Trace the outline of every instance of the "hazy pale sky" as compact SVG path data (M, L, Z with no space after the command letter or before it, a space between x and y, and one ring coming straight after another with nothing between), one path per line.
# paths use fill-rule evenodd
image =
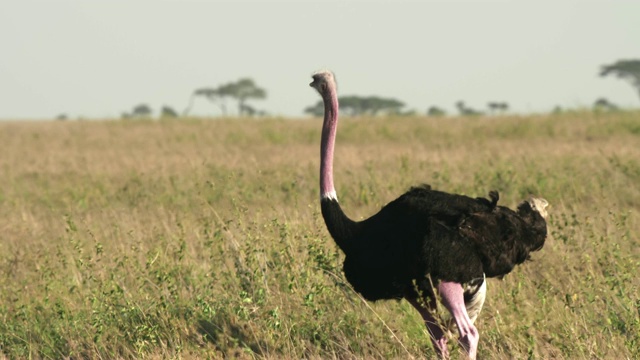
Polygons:
M250 77L268 91L268 99L250 103L275 115L302 116L302 109L320 99L308 85L311 73L321 68L335 71L340 94L393 96L422 113L433 104L453 112L455 101L462 100L475 109L484 109L488 101L507 101L515 112L547 112L557 105L565 107L590 106L599 96L626 107L640 107L640 97L628 83L612 77L598 77L599 66L621 59L640 58L640 0L578 1L560 0L462 1L309 1L254 1L70 0L64 1L0 0L0 119L51 118L63 112L74 118L116 117L140 103L147 103L156 111L165 104L182 112L193 89ZM219 109L204 99L195 102L194 114L219 115Z

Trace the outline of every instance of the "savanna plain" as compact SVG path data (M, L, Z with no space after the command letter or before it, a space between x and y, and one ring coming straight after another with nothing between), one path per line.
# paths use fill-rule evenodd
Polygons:
M327 232L320 214L318 184L320 119L184 119L165 121L118 121L0 122L0 358L95 358L238 358L242 359L363 358L435 358L422 318L407 302L366 303L346 283L341 268L342 255ZM495 188L501 195L500 204L512 207L532 194L549 200L549 236L544 248L502 280L488 280L488 299L476 324L480 332L479 359L640 359L640 112L607 113L578 112L555 115L433 118L419 117L344 118L339 125L334 168L337 192L345 212L353 219L365 219L413 185L427 183L440 190L482 197ZM453 335L450 346L454 358L462 358Z

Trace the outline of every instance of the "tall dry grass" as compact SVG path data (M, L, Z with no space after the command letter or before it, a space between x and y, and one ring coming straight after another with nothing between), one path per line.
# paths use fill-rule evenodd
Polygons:
M187 120L161 122L143 121L0 123L0 336L0 353L9 358L137 358L142 357L225 358L432 358L434 354L418 314L404 302L364 303L347 285L341 273L342 256L326 232L318 208L319 120ZM554 116L467 118L415 118L343 119L338 133L335 169L338 194L346 212L355 220L367 217L415 183L428 183L441 190L483 197L491 188L501 191L501 203L511 206L533 193L551 201L550 237L541 252L502 281L490 280L487 304L477 323L481 335L480 358L628 359L640 357L639 239L640 181L640 114L634 111L608 114L579 113Z

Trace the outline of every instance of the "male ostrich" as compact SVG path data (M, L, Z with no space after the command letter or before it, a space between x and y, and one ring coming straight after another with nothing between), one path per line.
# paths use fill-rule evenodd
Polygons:
M489 195L490 199L474 198L432 190L427 184L413 188L381 209L378 213L359 223L346 217L339 204L333 182L333 158L338 116L338 103L336 85L332 72L325 71L314 74L311 86L319 92L324 102L324 118L321 142L320 186L322 214L329 232L337 244L345 254L343 269L346 277L356 291L371 302L382 299L405 299L419 311L425 322L435 349L440 357L448 358L445 333L433 315L438 298L451 314L458 328L461 344L470 359L475 359L479 335L473 323L482 308L486 293L486 277L501 277L510 272L514 266L528 260L530 252L542 249L546 236L546 199L532 198L519 204L516 212L498 205L498 192L492 191Z

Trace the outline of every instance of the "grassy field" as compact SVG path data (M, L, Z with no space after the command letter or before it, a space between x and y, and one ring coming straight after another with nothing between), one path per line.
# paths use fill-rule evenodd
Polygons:
M406 302L365 303L346 283L341 271L342 256L326 231L319 212L318 183L320 120L192 120L169 121L3 122L0 131L0 357L13 358L433 358L434 353L419 315ZM639 359L640 355L640 112L621 112L609 114L578 113L550 116L475 118L409 118L343 119L338 132L335 167L337 192L345 210L354 219L366 218L414 184L427 183L441 190L483 197L491 188L501 191L501 204L512 207L532 193L550 200L549 238L544 248L503 280L489 280L488 300L477 324L480 334L479 357L485 359Z

